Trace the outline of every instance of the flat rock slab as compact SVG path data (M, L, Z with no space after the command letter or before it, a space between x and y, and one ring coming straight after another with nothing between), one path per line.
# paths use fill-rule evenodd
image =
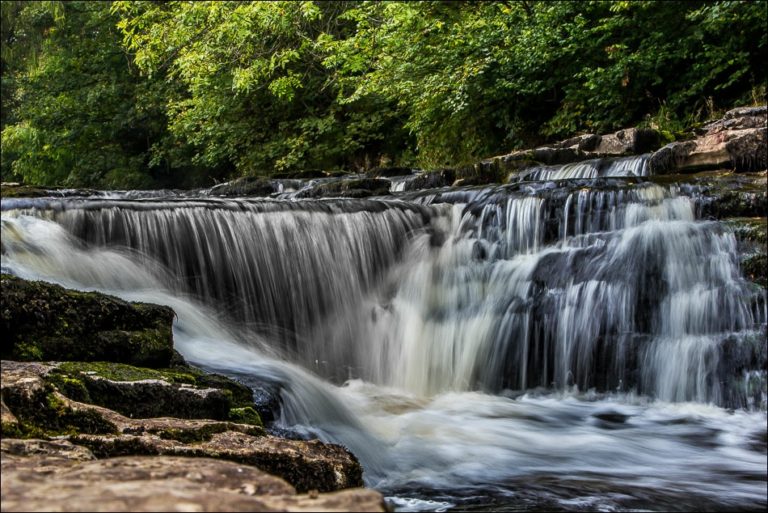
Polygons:
M62 441L22 440L2 440L2 511L386 511L381 494L372 490L354 489L334 493L297 495L295 489L283 480L251 466L213 459L159 456L151 457L123 457L95 460L88 449Z

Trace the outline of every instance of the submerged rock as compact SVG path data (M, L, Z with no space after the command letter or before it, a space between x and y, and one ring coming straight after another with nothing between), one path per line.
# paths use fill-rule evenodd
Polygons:
M168 307L141 303L129 303L118 298L94 292L84 292L66 289L57 285L39 281L28 281L3 273L2 278L2 329L3 335L0 358L19 360L42 360L111 361L151 367L167 367L174 356L172 340L172 322L175 313Z
M165 456L145 457L122 457L97 460L87 448L64 441L6 440L2 441L2 497L3 511L173 511L385 511L382 495L372 490L354 489L331 493L311 493L297 496L295 488L283 480L252 466L215 459Z

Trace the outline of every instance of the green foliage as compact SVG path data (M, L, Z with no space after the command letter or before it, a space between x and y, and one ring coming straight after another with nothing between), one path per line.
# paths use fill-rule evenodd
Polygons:
M196 2L2 2L2 176L35 183L109 187L194 186L225 178L317 169L365 170L380 164L434 167L466 164L484 157L584 131L603 132L635 124L656 125L672 140L718 111L737 104L765 102L767 49L766 1L603 1L409 2L352 1Z
M374 159L390 148L391 153L403 147L402 137L398 137L393 114L375 98L348 105L339 104L323 60L322 40L347 33L350 25L342 16L351 2L318 3L310 2L172 2L165 4L125 2L114 2L113 11L120 14L126 48L135 54L135 63L149 78L163 73L182 86L167 98L170 133L194 149L193 163L212 167L226 162L234 166L238 175L264 174L273 171L354 166L354 162Z
M109 12L109 5L98 2L67 2L59 6L60 13L55 15L51 2L38 4L30 2L19 12L22 19L31 12L46 22L39 54L14 74L15 89L18 105L14 111L14 123L4 127L2 134L3 166L4 175L11 173L29 183L37 184L54 183L75 186L96 185L106 187L139 187L152 185L146 169L146 141L158 136L157 130L163 130L162 120L153 127L150 118L162 116L142 92L147 88L130 68L130 62L120 47L120 34L115 26L116 18Z

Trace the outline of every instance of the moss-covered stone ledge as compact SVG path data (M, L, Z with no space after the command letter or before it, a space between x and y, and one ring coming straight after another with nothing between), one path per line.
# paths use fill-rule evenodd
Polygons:
M3 335L0 347L0 357L4 359L28 361L55 360L88 361L113 361L147 367L168 367L174 356L172 333L173 310L168 307L141 303L129 303L118 298L99 293L70 290L48 282L24 280L4 273L1 277L2 305L0 325Z
M316 490L329 491L362 486L362 469L357 459L343 447L318 441L288 440L268 435L261 426L237 422L202 419L183 419L167 417L141 419L128 417L105 407L73 400L61 393L56 384L57 364L2 361L0 367L2 382L0 395L4 406L2 437L52 439L61 437L89 449L98 459L125 456L178 456L215 458L251 465L283 478L300 491ZM244 407L238 414L247 417L256 413Z
M150 369L109 362L57 362L46 376L47 381L53 384L65 395L75 400L107 407L130 417L141 418L168 416L183 418L206 418L220 420L234 420L262 426L258 413L253 410L253 394L248 387L223 376L207 374L196 368L184 366L166 369Z

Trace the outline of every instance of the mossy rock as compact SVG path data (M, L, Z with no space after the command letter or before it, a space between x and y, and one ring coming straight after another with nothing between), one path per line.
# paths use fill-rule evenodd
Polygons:
M2 400L6 403L17 419L16 423L3 423L3 437L12 436L22 438L45 438L82 433L87 434L111 434L116 433L116 426L94 411L90 410L72 410L60 397L52 384L44 383L25 387L4 387Z
M47 379L58 387L60 391L72 399L105 407L134 418L145 418L167 416L182 418L207 418L219 420L229 420L231 408L244 408L253 406L253 393L248 387L223 376L207 374L200 369L176 367L172 369L152 369L107 362L63 362L47 375Z
M259 413L250 407L246 407L242 408L234 408L229 411L229 420L237 423L258 426L263 426L263 423Z
M84 292L66 289L57 285L40 281L28 281L6 274L2 274L2 326L3 335L0 355L3 359L27 361L41 360L110 361L150 367L167 367L173 358L172 332L173 310L164 306L139 303L129 303L118 298L95 292Z
M264 436L265 432L261 426L255 425L251 428L243 429L243 426L235 427L233 423L227 422L221 423L213 423L195 427L184 427L168 428L155 431L151 430L147 432L158 435L161 439L174 440L186 444L210 441L214 434L235 430L239 431L251 436ZM246 424L242 422L237 422L240 424Z

